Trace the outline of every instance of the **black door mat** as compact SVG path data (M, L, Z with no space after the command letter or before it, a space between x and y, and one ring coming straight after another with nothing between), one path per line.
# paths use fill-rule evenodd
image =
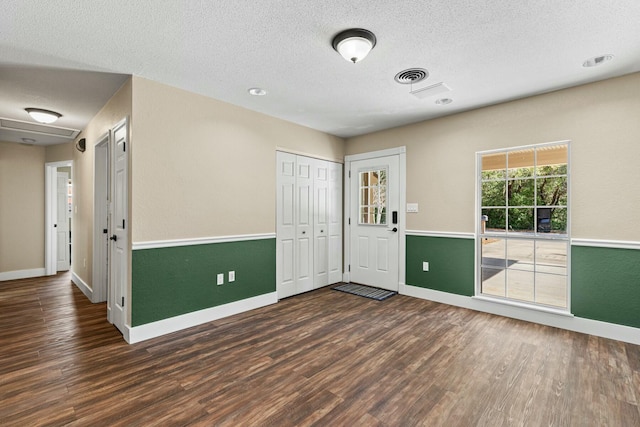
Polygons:
M397 294L397 292L393 291L386 290L363 285L347 283L345 284L339 285L332 288L334 290L373 299L380 301L384 300L392 296Z

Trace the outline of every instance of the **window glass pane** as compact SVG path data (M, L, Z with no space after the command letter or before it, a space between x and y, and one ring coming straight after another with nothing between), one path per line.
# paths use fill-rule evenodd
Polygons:
M507 272L507 297L518 300L529 302L534 302L534 273L532 272L509 269Z
M528 177L533 176L535 161L535 152L533 148L530 149L514 151L508 153L508 166L509 170L508 174L509 178L518 177Z
M536 240L536 272L557 274L562 275L567 275L567 250L568 244L564 241L554 241Z
M481 255L482 261L482 266L504 269L506 267L505 248L505 239L486 238L482 239Z
M505 177L506 165L506 153L497 153L495 154L487 154L482 156L482 180L493 179L502 179Z
M359 220L360 224L368 224L369 222L369 214L368 207L361 207L360 209L360 213Z
M565 206L567 205L567 177L542 178L537 179L537 205L542 206L554 206L558 205Z
M482 213L481 220L484 224L485 232L506 232L506 209L482 209Z
M533 233L534 229L534 215L533 212L535 211L531 208L508 208L508 232L524 232Z
M529 271L534 271L534 240L511 239L508 240L506 245L507 249L507 264L508 268Z
M537 148L536 153L537 175L540 176L567 174L568 152L568 147L565 143L564 145L558 145L542 147Z
M540 231L540 217L538 220L539 225L538 228L538 232L548 232L558 234L567 234L567 208L547 208L550 212L550 231ZM539 212L540 211L546 208L538 208Z
M535 291L535 302L541 304L549 305L562 308L567 308L567 277L564 275L560 275L540 273L536 273L535 278L536 282Z
M482 267L482 287L481 292L488 295L504 297L506 296L505 284L506 282L506 269L501 269Z
M365 224L386 225L387 221L386 212L386 207L387 173L385 169L375 169L377 170L363 171L359 173L360 191L360 207L359 224Z
M535 179L516 179L514 180L509 180L507 189L508 195L508 206L534 206L534 187Z
M482 183L482 206L506 206L506 181L487 181Z

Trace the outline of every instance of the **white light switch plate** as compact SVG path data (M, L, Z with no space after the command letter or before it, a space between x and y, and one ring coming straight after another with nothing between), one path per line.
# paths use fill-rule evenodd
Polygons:
M217 275L217 285L222 285L224 282L224 274L222 273L218 274Z
M429 262L423 262L423 271L428 272L429 270Z
M419 212L419 208L418 203L407 203L406 208L406 212L409 213L417 213Z
M235 271L229 271L228 276L228 281L230 282L234 282L235 280Z

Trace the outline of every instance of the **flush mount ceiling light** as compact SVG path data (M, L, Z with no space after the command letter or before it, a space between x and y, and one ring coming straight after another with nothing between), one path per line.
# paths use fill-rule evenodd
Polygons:
M36 121L41 123L48 124L52 123L59 119L62 115L58 113L53 111L36 108L25 108L25 111Z
M605 54L607 55L602 55L591 58L583 62L583 67L594 67L600 65L613 59L613 55L609 54Z
M376 44L376 36L371 32L364 29L348 29L337 34L332 41L333 48L346 60L350 62L357 63L366 57Z
M253 96L265 96L267 93L264 89L256 87L248 89L250 90L247 92Z
M454 101L450 98L442 98L437 100L434 102L438 105L446 105L451 103Z

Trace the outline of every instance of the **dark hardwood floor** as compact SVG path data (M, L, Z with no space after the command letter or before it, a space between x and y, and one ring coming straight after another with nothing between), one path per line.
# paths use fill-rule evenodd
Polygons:
M640 426L640 347L628 344L401 296L380 302L325 289L283 300L277 304L134 345L127 345L114 327L107 323L105 304L92 304L71 284L69 273L49 278L0 282L0 426L68 425L77 426L294 426L516 426Z

